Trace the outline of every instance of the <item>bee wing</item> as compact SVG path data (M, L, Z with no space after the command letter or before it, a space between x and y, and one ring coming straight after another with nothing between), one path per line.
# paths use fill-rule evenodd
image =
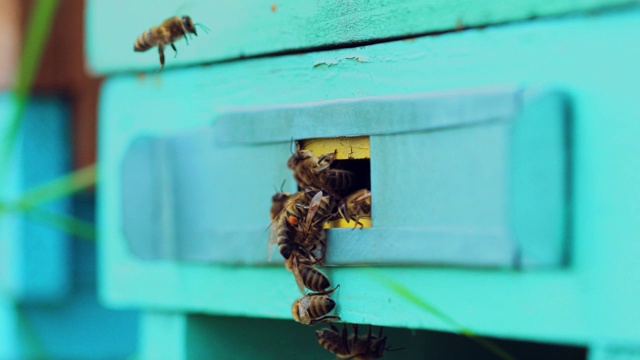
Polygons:
M280 214L274 218L271 222L268 228L270 232L269 235L269 240L267 246L267 261L271 261L274 253L275 253L277 246L276 247L278 237L277 232L277 221L275 220L279 219L280 215Z
M368 198L371 198L371 192L367 190L364 190L363 194L355 198L352 202L357 203L363 201Z
M298 288L303 295L306 295L305 286L302 277L300 273L299 266L297 259L298 259L297 255L293 254L292 257L292 271Z
M306 295L299 299L298 304L298 314L301 319L303 319L307 317L307 312L310 306L311 299L309 295Z
M270 231L270 235L267 247L267 261L271 262L273 255L276 251L277 237L277 233L276 228L273 224Z
M311 201L309 207L305 221L305 228L307 231L310 227L312 223L313 218L315 215L319 207L322 197L323 193L322 191L318 191L314 196Z
M330 167L330 166L333 162L334 161L337 154L337 150L332 153L328 153L323 155L319 158L318 159L318 166L315 170L316 172L320 172Z

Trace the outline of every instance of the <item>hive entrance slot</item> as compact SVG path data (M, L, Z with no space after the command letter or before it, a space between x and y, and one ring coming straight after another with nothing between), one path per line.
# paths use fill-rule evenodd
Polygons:
M339 195L343 197L347 197L354 192L363 189L371 190L371 178L369 136L363 136L361 137L347 137L333 138L311 139L304 140L300 142L301 147L305 149L310 150L317 156L319 156L337 151L336 158L332 164L331 168L353 172L353 181L350 187ZM325 227L329 228L354 227L355 223L352 221L348 222L343 219L327 222ZM358 220L365 227L371 227L372 223L371 218L362 218Z

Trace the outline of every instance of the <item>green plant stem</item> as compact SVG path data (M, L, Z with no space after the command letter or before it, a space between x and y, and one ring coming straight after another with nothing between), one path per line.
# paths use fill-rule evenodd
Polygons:
M37 73L48 36L51 32L51 29L59 1L57 0L39 0L34 3L32 12L27 27L18 69L15 88L13 94L14 101L13 112L13 116L2 141L2 147L0 150L0 189L2 189L5 180L11 154L20 130L23 117L34 80Z
M490 351L499 358L505 360L515 360L513 356L508 353L492 342L477 335L469 329L465 327L448 315L415 294L408 288L402 284L376 271L372 270L373 276L390 290L439 319L451 327L456 332L467 337L480 345Z
M49 225L83 240L94 241L96 240L96 227L92 224L64 214L55 213L41 209L32 209L24 213L27 217Z

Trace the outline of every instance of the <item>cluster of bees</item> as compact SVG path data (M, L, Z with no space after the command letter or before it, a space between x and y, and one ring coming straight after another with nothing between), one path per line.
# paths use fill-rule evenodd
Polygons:
M300 190L295 195L280 191L273 195L270 214L272 223L268 254L274 253L272 247L277 244L278 250L284 259L287 270L291 271L302 296L294 301L292 307L292 315L295 321L308 325L340 321L340 316L330 314L337 304L330 296L339 286L332 288L328 277L317 268L323 265L325 259L327 242L324 228L326 222L336 220L341 218L348 222L354 221L354 227L364 226L359 220L371 217L371 192L367 189L352 190L355 174L350 171L336 168L335 163L337 151L317 157L309 150L301 149L297 142L296 150L289 159L287 165L291 170ZM372 335L370 327L368 335L358 336L356 324L353 328L353 334L349 336L345 325L341 333L332 323L329 328L316 331L316 337L320 345L342 359L376 359L381 357L386 349L386 337L382 336L381 329L378 336Z
M286 268L293 273L297 285L303 296L292 304L292 314L295 321L308 325L341 320L338 315L329 315L337 303L329 297L339 286L332 288L328 277L315 267L323 265L326 253L326 238L324 228L326 222L342 218L348 222L353 221L356 226L365 226L358 220L371 217L371 193L367 188L351 192L354 178L353 172L332 167L338 151L317 157L310 150L303 150L296 142L296 152L288 159L288 166L291 170L300 190L295 195L279 191L272 198L272 206L270 211L272 235L269 242L269 257L273 252L271 247L276 244L285 261ZM332 323L329 328L316 331L316 337L320 345L341 359L377 359L382 357L385 350L392 350L386 347L386 337L382 337L382 327L377 336L373 335L370 327L367 335L359 336L357 325L353 325L353 332L350 336L345 325L341 333ZM208 28L199 23L194 23L189 16L174 16L140 34L134 44L134 51L143 52L157 46L161 70L165 63L164 48L169 45L178 55L174 42L183 38L188 42L189 33L197 36L196 25L208 32Z

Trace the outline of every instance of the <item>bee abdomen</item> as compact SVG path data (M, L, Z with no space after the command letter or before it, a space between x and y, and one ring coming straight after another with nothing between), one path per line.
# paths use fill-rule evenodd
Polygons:
M344 191L352 187L353 181L353 174L351 171L343 170L328 169L324 178L325 182L329 188L335 191Z
M316 335L318 342L322 347L334 354L339 355L349 355L349 350L344 348L341 344L342 343L342 339L340 335L330 330L324 329L326 330L317 330Z
M315 297L311 299L311 303L308 311L310 318L315 319L323 316L327 314L333 310L335 306L335 301L331 299L327 296L318 296L320 297Z
M153 38L152 33L152 29L150 29L139 35L134 44L134 51L138 52L142 52L147 50L156 45L156 43Z
M322 291L330 286L329 279L320 271L316 269L311 266L302 266L300 269L300 274L306 287L311 290L316 291Z
M290 226L287 222L287 214L283 214L278 220L277 227L277 239L278 249L281 255L287 260L291 255L292 249L291 245L293 237L293 231Z

